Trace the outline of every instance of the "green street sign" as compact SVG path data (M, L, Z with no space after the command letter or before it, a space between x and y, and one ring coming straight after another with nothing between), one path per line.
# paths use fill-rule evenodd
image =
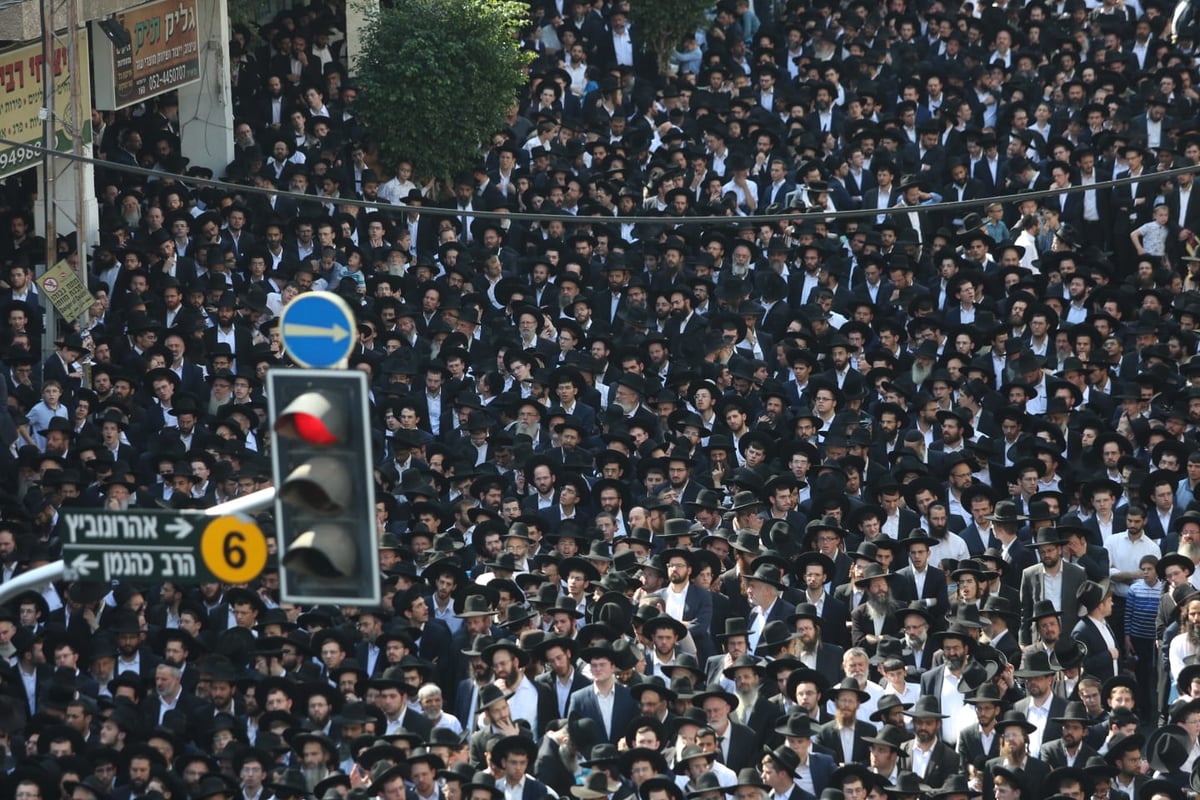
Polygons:
M64 562L69 579L91 582L110 582L115 579L146 582L170 581L181 584L217 582L242 583L258 577L267 560L266 538L253 520L240 514L215 517L169 510L139 510L119 511L70 509L60 511L58 535L63 544Z

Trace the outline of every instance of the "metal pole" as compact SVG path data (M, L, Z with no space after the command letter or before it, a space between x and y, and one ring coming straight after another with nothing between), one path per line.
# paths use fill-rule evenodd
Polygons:
M44 219L45 250L42 255L46 270L55 263L57 252L54 197L54 162L53 155L56 151L54 119L54 75L55 49L53 17L54 13L53 0L41 0L43 63L42 77L43 93L41 114L43 118L43 144L41 201ZM48 309L44 334L41 338L43 359L53 351L56 323L49 322L59 317L57 311Z
M64 574L65 566L64 561L58 560L20 574L5 582L0 585L0 604L6 603L28 589L38 589L53 581L61 580Z
M28 589L38 588L48 583L63 579L65 571L65 561L59 560L20 574L0 585L0 604L4 604ZM273 486L217 505L205 510L204 516L222 516L228 514L246 513L267 508L274 502L276 490Z
M53 14L53 0L41 0L43 39L43 104L42 109L44 126L43 141L44 148L42 165L43 173L42 199L45 218L45 229L44 233L46 244L45 259L47 268L54 264L57 253L55 217L53 197L54 186L53 165L53 154L56 150L54 111L55 86L54 82L55 50ZM47 331L46 339L53 341L53 331Z
M83 126L90 123L90 109L82 109L80 75L87 66L79 63L78 40L78 15L77 0L67 0L68 30L68 60L70 71L70 127L72 135L72 151L77 156L84 156ZM86 164L81 160L74 163L76 188L75 209L75 222L77 257L77 273L83 285L87 286L88 280L86 252L90 243L85 225L86 192L93 188L85 185ZM81 328L86 324L88 315L86 311L77 321Z
M275 487L269 487L213 506L203 511L205 516L222 516L230 514L249 513L265 509L271 506L275 500L276 491Z

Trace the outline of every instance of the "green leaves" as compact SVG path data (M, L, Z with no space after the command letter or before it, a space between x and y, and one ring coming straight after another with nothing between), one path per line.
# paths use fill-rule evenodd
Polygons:
M505 113L525 82L523 69L533 54L521 51L515 34L526 20L529 10L524 4L502 0L395 0L393 6L372 12L363 52L357 63L357 81L363 91L358 105L364 122L375 134L383 168L389 171L399 157L412 159L419 176L447 177L469 166L481 154L480 146L496 130L502 127Z
M644 43L655 53L661 74L666 74L671 54L685 35L695 32L707 23L707 13L712 7L711 0L643 0L630 5L630 20Z

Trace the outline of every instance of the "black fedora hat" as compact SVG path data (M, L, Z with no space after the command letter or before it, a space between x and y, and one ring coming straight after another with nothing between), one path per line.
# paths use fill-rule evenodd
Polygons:
M875 722L882 722L884 718L892 709L899 708L905 711L911 708L913 704L904 702L899 696L890 692L880 696L876 705L876 709L869 717L870 721Z
M910 710L904 712L905 716L915 719L947 719L948 715L943 714L941 708L940 698L932 695L927 695L919 698Z
M1175 725L1168 725L1156 729L1146 743L1144 756L1154 770L1167 774L1178 772L1187 759L1191 748L1190 738L1184 729Z
M859 687L857 680L851 677L847 677L826 689L823 693L823 700L836 700L837 696L844 692L850 692L856 695L860 703L867 702L870 698L870 694Z
M908 731L901 727L886 723L874 737L863 737L864 742L886 746L894 749L899 752L902 744L913 737Z
M1099 583L1087 580L1077 590L1076 595L1079 602L1078 617L1086 617L1104 601L1112 592L1111 586L1107 580Z
M963 795L970 797L979 796L983 793L972 788L965 773L959 772L947 777L941 787L929 792L929 797L949 797Z
M1022 660L1021 669L1014 672L1014 676L1022 679L1052 676L1056 671L1050 661L1049 654L1043 650L1036 650L1024 656Z
M1088 654L1088 649L1085 643L1074 638L1062 637L1055 644L1049 658L1050 667L1060 671L1081 667Z
M1051 722L1061 723L1068 722L1081 722L1086 724L1090 724L1090 718L1083 703L1078 701L1071 701L1066 704L1064 712L1061 716L1049 718Z
M773 730L784 737L801 738L812 738L815 733L812 718L803 712L792 712L785 721Z
M764 583L780 590L786 589L788 585L784 582L782 570L777 567L766 564L760 564L753 573L745 576L745 580Z
M923 796L928 789L916 774L905 770L898 771L895 785L884 787L884 792L890 797L899 797Z
M1031 734L1038 730L1037 726L1030 722L1024 713L1016 710L1010 710L1006 712L997 720L996 725L997 730L1012 726L1020 727L1027 734Z
M493 763L500 765L510 753L522 753L526 754L531 764L536 758L537 752L537 746L531 737L519 734L503 737L492 747L491 758Z

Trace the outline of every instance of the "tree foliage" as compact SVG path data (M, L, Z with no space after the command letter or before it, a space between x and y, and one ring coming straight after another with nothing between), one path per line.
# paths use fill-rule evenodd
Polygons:
M668 74L671 56L685 35L696 31L707 23L707 12L712 6L711 0L642 0L631 3L629 14L633 27L644 46L655 52L660 75Z
M516 33L527 18L528 6L506 0L395 0L390 7L370 11L363 51L356 63L356 81L363 91L356 106L378 149L382 165L388 170L400 156L412 160L419 175L445 180L477 159L488 136L503 127L506 111L525 82L524 68L532 54L522 51Z

